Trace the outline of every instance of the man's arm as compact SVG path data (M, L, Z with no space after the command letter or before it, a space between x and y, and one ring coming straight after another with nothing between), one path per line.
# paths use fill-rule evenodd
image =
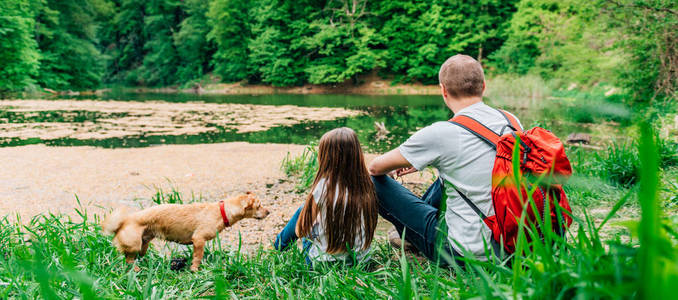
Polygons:
M416 171L408 161L407 161L398 148L396 148L372 160L368 167L369 174L374 176L387 174L392 171L403 168L411 168L412 170L401 172L397 175L404 175Z

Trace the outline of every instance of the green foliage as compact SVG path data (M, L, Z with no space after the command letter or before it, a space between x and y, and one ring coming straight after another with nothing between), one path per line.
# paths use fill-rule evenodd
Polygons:
M281 167L287 176L296 178L298 182L296 187L298 193L307 192L314 181L318 168L318 163L317 150L315 146L309 145L304 150L300 156L292 157L288 151L288 153L281 163Z
M113 19L107 27L102 28L103 43L108 57L108 72L107 77L108 81L114 81L129 84L138 84L139 81L137 69L142 65L145 52L144 48L147 38L147 34L144 30L145 2L134 0L122 0Z
M673 167L674 166L678 166L678 143L675 142L669 139L664 139L659 136L656 137L660 161L660 166L663 168Z
M359 83L361 76L375 72L398 80L436 83L439 64L453 54L464 52L482 58L499 48L507 37L506 29L515 1L486 0L473 4L462 1L356 1L340 0L318 1L260 0L250 1L212 0L88 0L46 1L34 0L28 15L29 21L34 14L39 26L34 34L29 24L21 25L25 32L12 38L29 38L22 47L30 50L31 36L38 42L41 56L22 54L19 61L27 66L36 65L35 59L39 58L40 73L21 67L12 90L21 89L36 79L41 85L57 89L80 89L97 87L101 81L137 85L162 86L187 83L213 71L225 82L246 81L252 83L260 82L277 86L291 86L305 84L328 84Z
M613 45L618 34L605 26L606 19L600 18L600 5L595 1L571 0L562 1L548 0L522 0L518 5L518 11L513 15L508 33L509 37L499 50L492 55L493 65L501 72L524 74L535 73L545 78L561 81L565 84L580 83L587 85L603 81L608 81L614 77L615 68L623 58L619 50Z
M633 102L644 103L656 98L674 98L678 82L675 75L678 69L678 54L675 30L678 23L675 1L665 0L660 1L630 0L615 1L553 0L522 0L518 5L518 10L511 18L507 41L492 56L492 65L500 72L524 74L535 73L545 78L560 81L563 86L575 83L590 85L601 82L610 82L627 89Z
M436 84L439 67L448 57L458 53L465 53L480 59L496 51L507 37L508 20L515 10L515 1L484 0L479 2L457 1L387 1L376 4L373 9L383 23L378 25L380 35L386 40L384 47L388 50L385 56L386 67L381 73L408 81L418 81L429 84Z
M160 187L155 186L155 194L151 197L151 201L156 204L185 204L199 202L204 202L202 195L196 195L191 192L191 198L186 201L182 195L182 194L171 181L168 180L170 187L170 191L166 192Z
M179 31L179 25L184 15L183 11L178 0L151 0L146 2L144 22L144 30L148 38L144 45L144 50L146 53L143 59L143 64L139 70L139 77L138 79L141 84L153 86L163 86L170 85L176 82L177 78L177 70L181 61L174 42L173 33Z
M38 13L36 17L37 23L36 39L41 53L40 58L40 67L37 77L38 83L45 87L61 90L74 89L90 89L98 87L105 72L104 57L97 47L97 29L100 23L99 19L107 17L113 13L110 3L104 0L67 0L63 1L48 0L38 2L36 8Z
M592 123L610 121L619 123L626 126L630 125L633 120L631 110L625 105L619 102L613 97L606 97L604 92L612 87L602 85L591 89L587 91L574 90L568 91L561 90L553 92L553 96L557 97L561 100L559 106L554 105L547 109L554 110L550 112L553 115L564 115L565 117L578 123Z
M182 5L187 16L179 25L179 31L173 35L175 47L180 60L176 75L180 83L201 77L211 70L210 61L215 50L215 46L213 42L209 41L206 37L211 28L208 25L207 12L209 7L210 1L206 0L186 0Z
M297 36L306 32L309 25L303 18L313 11L313 7L301 2L294 3L280 0L261 0L255 2L250 13L252 17L251 30L252 38L248 44L249 55L248 62L256 71L256 79L274 86L291 86L303 84L306 79L303 72L303 67L308 59L305 54L295 50L292 46L292 40Z
M639 159L637 150L633 145L622 143L619 144L615 143L607 147L604 155L596 154L594 157L594 162L592 167L592 171L601 178L605 178L611 182L625 187L629 187L635 184L638 177Z
M489 74L535 74L559 87L576 83L587 87L605 81L623 87L635 102L646 102L656 98L671 99L675 97L677 64L675 30L678 20L674 1L624 0L618 1L550 0L416 1L354 0L300 1L278 0L235 1L231 0L32 0L26 1L6 0L0 8L2 31L0 91L19 91L35 83L55 90L98 88L102 82L153 86L184 85L213 72L224 82L266 83L275 86L292 86L306 84L356 84L372 73L399 82L437 83L439 65L452 54L463 53L476 57L484 63Z
M641 158L637 149L639 145L626 143L615 143L607 147L603 154L597 153L594 154L592 162L585 167L587 173L599 176L623 187L629 187L634 185L637 181L639 175ZM658 134L653 138L658 154L658 164L660 168L665 169L678 165L678 144L670 140L662 139Z
M231 82L243 80L248 78L250 73L248 63L248 59L249 51L247 45L247 41L251 37L248 13L250 6L249 1L227 0L215 0L210 2L207 15L208 19L208 24L211 29L208 34L208 38L217 45L217 49L212 58L211 62L214 66L214 70L225 82Z
M29 2L21 0L8 0L0 2L0 93L11 91L19 91L34 83L34 77L37 73L39 60L39 54L33 33L34 21L34 13Z
M632 101L638 103L647 103L657 98L664 98L675 99L678 88L678 37L676 33L678 26L678 6L674 0L621 0L619 1L601 1L602 10L610 19L608 28L620 28L624 38L617 41L626 51L630 56L626 63L618 65L617 70L620 74L620 84L628 89L633 96Z

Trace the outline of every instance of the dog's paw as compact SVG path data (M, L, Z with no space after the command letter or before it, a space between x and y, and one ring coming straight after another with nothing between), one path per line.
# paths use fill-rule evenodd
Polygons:
M140 267L135 265L133 269L135 273L136 272L140 272L141 271Z
M177 271L182 269L186 266L186 262L187 262L186 258L173 258L170 264L170 269L174 271Z

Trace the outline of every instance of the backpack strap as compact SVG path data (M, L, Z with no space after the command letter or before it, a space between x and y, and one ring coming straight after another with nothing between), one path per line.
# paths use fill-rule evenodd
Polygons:
M454 189L462 198L474 211L483 221L487 218L485 214L472 202L469 198L458 189L457 188L456 186L452 185L452 186Z
M449 121L452 123L465 129L479 138L490 146L495 150L500 137L497 133L496 133L478 121L466 115L456 115ZM483 220L487 219L486 218L485 214L463 193L455 186L451 185L461 197L474 211Z
M466 115L455 115L450 121L450 122L467 130L478 137L496 150L497 144L501 136L478 121ZM462 198L479 216L483 221L487 218L474 203L464 194L453 185L452 186L455 190ZM514 117L510 114L502 110L497 109L504 117L509 124L505 126L513 127L514 131L522 131L522 128Z
M500 109L495 109L498 111L502 114L508 123L509 124L513 127L514 131L523 131L523 129L518 122L515 117L514 117L509 113L505 111Z
M499 135L478 121L468 116L464 115L458 115L451 118L450 122L463 128L467 130L471 133L475 135L486 143L494 149L495 149L500 137Z

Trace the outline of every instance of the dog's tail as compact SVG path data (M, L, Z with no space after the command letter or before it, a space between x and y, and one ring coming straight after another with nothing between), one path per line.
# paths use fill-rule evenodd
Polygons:
M128 215L130 214L129 211L123 208L118 208L105 218L101 225L104 233L107 234L115 234L120 228Z

